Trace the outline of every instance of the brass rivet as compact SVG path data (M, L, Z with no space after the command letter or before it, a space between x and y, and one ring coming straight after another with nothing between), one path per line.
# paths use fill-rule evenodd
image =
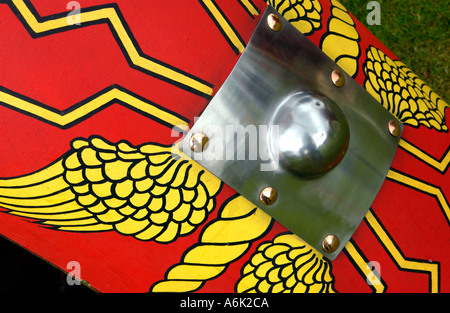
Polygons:
M401 134L401 130L400 126L397 121L393 120L390 120L392 121L389 121L388 126L389 131L392 136L397 137Z
M339 246L340 242L337 236L335 235L329 235L325 237L322 243L322 247L324 251L328 253L332 253L336 251Z
M260 194L260 200L264 205L268 205L268 206L273 204L276 202L278 195L277 191L272 187L267 187L263 189Z
M331 74L331 79L333 83L336 87L342 87L345 83L345 77L343 73L339 70L333 70Z
M273 14L269 14L267 18L267 23L270 29L276 32L280 31L282 28L282 23L281 19L278 15L271 13Z
M197 152L201 152L204 150L207 143L208 142L208 138L205 134L201 133L196 133L192 135L190 139L190 147L192 151Z

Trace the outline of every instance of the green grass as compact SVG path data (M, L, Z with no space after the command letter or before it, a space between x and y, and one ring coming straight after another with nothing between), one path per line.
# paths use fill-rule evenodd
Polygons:
M433 1L423 0L379 0L381 11L381 25L367 25L367 15L372 10L367 10L366 6L369 1L353 0L339 0L343 5L379 39L405 64L412 70L449 104L449 88L448 69L450 50L450 34L449 30L450 4L449 0L437 0Z

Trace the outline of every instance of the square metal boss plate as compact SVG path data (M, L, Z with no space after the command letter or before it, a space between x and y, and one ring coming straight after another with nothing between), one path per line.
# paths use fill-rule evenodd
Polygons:
M268 7L246 48L226 81L180 144L181 150L239 193L331 260L335 259L360 224L375 198L385 178L396 151L403 127L401 123L309 40L284 19L273 8Z

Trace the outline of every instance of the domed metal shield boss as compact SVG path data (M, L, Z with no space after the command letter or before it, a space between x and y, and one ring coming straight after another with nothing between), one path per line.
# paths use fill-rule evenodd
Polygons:
M301 178L310 179L322 176L337 166L343 158L348 148L350 133L349 125L344 113L336 103L324 96L313 92L299 92L290 96L279 106L274 115L269 128L269 140L272 153L277 155L280 165L290 172Z
M335 259L351 237L365 216L383 183L397 149L403 125L379 103L360 85L340 68L314 44L269 6L264 14L246 47L229 76L179 145L181 150L240 194L331 260ZM196 133L202 133L208 140L208 146L201 150L191 150L190 139ZM283 26L277 31L273 31L267 22L268 15L277 15ZM324 241L331 233L334 239Z

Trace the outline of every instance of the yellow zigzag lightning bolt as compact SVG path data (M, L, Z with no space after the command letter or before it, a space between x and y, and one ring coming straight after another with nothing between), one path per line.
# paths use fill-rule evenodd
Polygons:
M424 193L433 196L437 201L448 223L450 223L450 208L449 204L442 191L439 187L435 186L398 172L392 169L388 171L387 178L393 181L397 182Z
M104 7L96 10L83 12L72 15L72 18L79 20L81 25L98 21L108 21L113 28L120 42L124 48L130 60L135 66L175 82L179 84L194 90L206 96L211 96L213 91L212 88L203 82L173 69L165 65L160 62L156 62L148 58L141 56L135 44L126 30L115 8L113 7ZM11 0L26 23L34 32L38 34L69 27L68 21L66 16L39 22L36 17L30 10L23 0Z
M23 97L19 97L10 92L0 89L0 101L10 107L19 111L24 112L29 115L35 116L51 124L64 128L68 127L81 121L94 112L101 110L108 106L114 102L123 103L132 108L155 119L157 119L170 127L176 127L183 131L188 129L187 121L177 115L146 100L134 95L130 92L118 86L114 86L104 90L90 100L79 106L74 109L70 109L65 112L51 110L42 105L35 104L31 100L27 100Z
M370 210L365 218L367 222L372 229L389 252L392 257L401 269L422 272L430 274L430 292L435 293L439 292L439 263L431 263L427 260L422 261L418 261L408 260L404 257L390 237L383 228L371 210Z
M94 136L88 139L77 139L72 142L72 149L59 160L39 171L21 177L0 179L0 205L7 213L36 220L45 226L61 231L84 232L115 231L122 235L146 241L151 240L161 243L169 243L181 236L185 236L191 233L200 225L205 222L209 214L215 208L215 198L222 185L221 181L182 154L175 154L173 147L152 143L148 143L135 147L125 141L113 144L100 137Z
M446 171L450 164L450 147L445 153L440 160L437 160L409 142L402 138L399 142L399 146L406 151L425 163L442 173Z

